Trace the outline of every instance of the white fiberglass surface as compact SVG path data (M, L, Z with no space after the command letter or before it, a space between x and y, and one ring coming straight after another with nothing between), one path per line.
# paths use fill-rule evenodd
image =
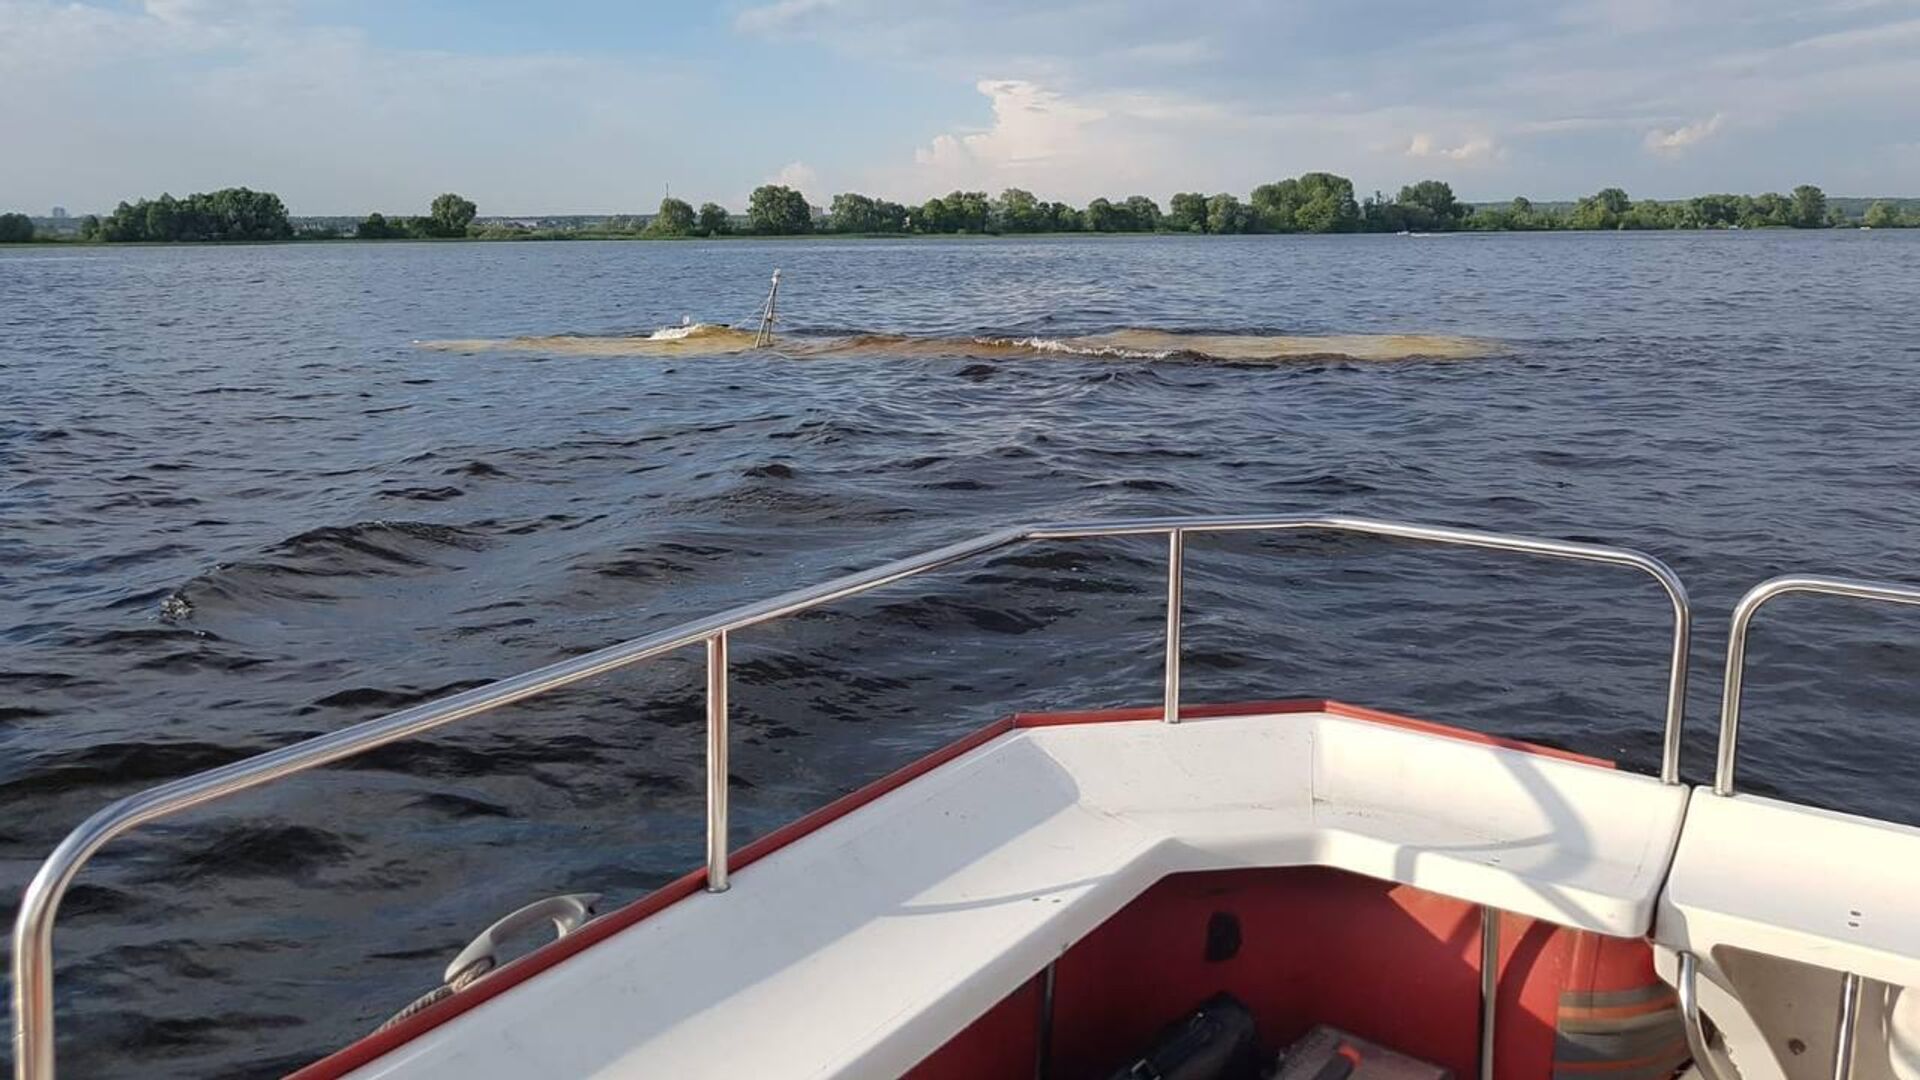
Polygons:
M641 1076L893 1076L910 1067L1161 877L1175 872L1249 866L1334 866L1605 934L1645 935L1688 791L1633 774L1321 712L1195 720L1095 723L1018 729L926 774L736 873L729 893L690 897L435 1029L365 1068L360 1075L483 1078L532 1075Z

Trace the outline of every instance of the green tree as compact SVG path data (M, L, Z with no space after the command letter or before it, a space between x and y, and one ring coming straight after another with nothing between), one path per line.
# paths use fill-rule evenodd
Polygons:
M1000 233L1044 233L1049 224L1044 204L1024 188L1006 188L993 203L993 224Z
M1449 184L1438 180L1423 180L1413 185L1402 187L1396 201L1408 228L1424 231L1444 231L1454 229L1471 211L1471 207L1458 202Z
M131 205L123 201L99 226L98 236L110 242L154 241L244 241L283 240L292 237L292 228L284 205L277 195L243 188L228 188L209 193L196 193L177 200L166 194L155 200L140 199Z
M678 237L691 234L696 228L696 218L694 208L685 201L669 196L662 199L656 214L647 227L647 232L653 235Z
M1377 190L1360 204L1360 229L1370 232L1397 232L1407 229L1406 215L1392 197Z
M1695 197L1688 202L1691 217L1701 227L1724 227L1740 223L1741 216L1740 197L1728 194L1713 194Z
M1309 172L1300 177L1259 185L1250 195L1251 213L1258 229L1271 232L1322 232L1349 231L1359 226L1360 209L1355 200L1351 181L1344 177L1324 172ZM1451 202L1450 188L1446 198Z
M1876 200L1866 211L1862 222L1865 226L1876 229L1898 228L1901 223L1899 214L1893 205L1883 200Z
M81 220L79 227L79 238L85 241L94 241L101 238L101 220L97 214L87 214Z
M1259 185L1250 193L1250 210L1254 223L1261 231L1286 233L1296 231L1295 214L1303 200L1298 180L1286 179L1281 181Z
M1017 188L1008 188L993 202L992 217L999 231L1010 233L1027 233L1048 231L1053 223L1046 207L1031 192Z
M1839 205L1830 205L1826 213L1825 223L1828 228L1853 228L1854 222Z
M730 233L732 229L731 217L725 208L714 202L705 202L698 211L697 226L700 233L710 237Z
M1344 177L1324 172L1311 172L1302 175L1297 182L1300 201L1294 210L1293 223L1297 231L1318 233L1353 231L1358 225L1359 213L1351 181Z
M1051 230L1058 232L1073 232L1082 230L1083 224L1081 211L1064 203L1056 201L1046 205Z
M1206 232L1207 197L1201 193L1186 192L1174 194L1170 201L1166 224L1171 230L1187 232Z
M1122 206L1127 227L1132 231L1152 232L1158 230L1161 225L1162 213L1156 202L1147 196L1135 195L1128 198Z
M750 228L757 233L771 235L795 235L812 231L812 214L804 196L798 191L787 186L768 184L755 189L750 196L747 214Z
M1782 227L1792 225L1794 220L1793 203L1786 197L1777 193L1765 193L1745 201L1741 224L1746 227Z
M888 234L897 234L906 231L909 215L908 208L899 203L884 199L875 199L875 217L876 231Z
M445 193L432 200L423 231L430 236L448 238L465 236L477 212L477 207L473 202L455 193Z
M286 208L278 195L242 188L227 188L202 196L190 196L185 213L206 233L199 238L219 240L283 240L291 237L292 229Z
M33 240L35 229L32 221L26 214L15 212L0 214L0 243L24 243Z
M1225 234L1250 232L1254 226L1253 211L1231 194L1221 193L1211 197L1208 202L1207 232Z
M145 204L145 216L144 233L148 238L156 240L196 240L205 238L195 234L199 232L192 208L182 207L170 194L164 193L158 199Z
M856 193L842 193L834 197L828 216L828 226L832 231L865 234L898 233L905 229L908 215L906 208L897 203Z
M1087 231L1100 232L1111 232L1120 230L1120 213L1107 198L1099 197L1091 201L1085 209L1083 217L1084 226Z
M1619 227L1624 229L1647 230L1669 229L1675 227L1676 222L1673 214L1666 205L1652 200L1644 200L1632 204L1620 218Z
M992 204L985 191L952 191L945 198L949 231L978 234L990 232L992 225Z
M827 220L828 228L835 232L862 234L876 232L876 201L862 194L848 192L835 195L830 204Z
M1581 198L1576 204L1570 222L1571 227L1577 229L1618 229L1632 205L1625 191L1616 187L1608 187L1590 196Z
M362 239L386 239L404 235L404 231L397 228L378 212L373 212L358 224L355 231L356 237Z
M147 239L146 233L147 217L145 199L138 208L122 200L103 222L101 229L101 237L108 242L138 242Z
M942 233L952 231L948 210L945 200L939 197L929 198L914 214L911 223L915 230L922 233Z
M1473 231L1515 231L1520 228L1510 208L1506 207L1479 208L1466 222L1464 227Z
M1823 227L1826 223L1827 199L1822 189L1816 186L1804 184L1796 187L1792 193L1792 226L1800 228L1812 228Z

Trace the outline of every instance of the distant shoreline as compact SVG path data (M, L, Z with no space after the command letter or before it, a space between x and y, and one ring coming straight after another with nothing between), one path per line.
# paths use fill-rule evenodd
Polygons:
M0 213L0 242L190 243L371 240L664 240L809 236L880 239L968 236L1153 235L1650 231L1705 231L1789 228L1806 230L1920 228L1920 200L1828 196L1817 186L1802 183L1787 194L1706 194L1678 200L1634 199L1612 186L1571 202L1468 203L1457 199L1449 183L1432 179L1359 198L1350 179L1324 171L1257 185L1245 200L1230 193L1181 192L1171 197L1165 209L1151 197L1095 198L1082 209L1012 187L991 198L985 191L957 191L911 206L854 192L841 192L822 208L791 187L769 183L754 190L743 215L711 201L698 207L669 195L653 214L480 217L475 201L450 191L435 197L424 216L292 216L278 194L242 188L122 202L109 214L34 220L18 212Z
M0 241L0 250L60 248L139 249L196 247L437 245L543 243L582 243L877 242L906 244L1014 240L1064 240L1125 241L1192 237L1211 240L1230 236L1244 239L1366 237L1386 239L1512 235L1560 235L1629 234L1692 235L1809 233L1894 231L1920 231L1898 226L1877 230L1872 227L1805 229L1788 226L1761 226L1749 228L1704 227L1657 229L1490 229L1388 233L1266 233L1210 234L1172 231L1142 232L1098 232L1070 231L983 233L844 233L823 231L797 234L730 233L711 236L630 234L557 234L423 238L295 237L280 239L172 241L105 241L66 235L38 235L27 241Z

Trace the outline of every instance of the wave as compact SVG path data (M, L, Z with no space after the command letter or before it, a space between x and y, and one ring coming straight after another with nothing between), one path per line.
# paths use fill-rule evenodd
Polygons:
M219 564L189 579L160 600L159 616L169 627L181 627L216 609L285 602L299 604L330 603L368 578L401 576L444 569L463 552L483 551L491 542L481 529L403 520L374 520L345 525L313 528L270 545L253 558Z
M801 358L915 358L1012 359L1058 357L1139 361L1190 360L1252 363L1312 359L1380 361L1408 359L1472 359L1497 354L1499 345L1486 339L1430 333L1300 335L1191 333L1149 328L1134 328L1089 335L1050 337L912 335L868 332L821 336L781 335L769 349L779 355ZM454 339L415 342L421 348L461 353L518 352L597 357L689 357L734 355L756 349L756 333L716 323L664 328L648 334L601 336L577 335L528 336L499 339Z

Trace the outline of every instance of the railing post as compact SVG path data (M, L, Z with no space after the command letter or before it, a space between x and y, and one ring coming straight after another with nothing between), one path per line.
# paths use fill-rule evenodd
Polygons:
M1478 1080L1493 1080L1496 1074L1496 1037L1499 996L1500 910L1483 904L1481 908L1480 1005Z
M1703 1080L1723 1080L1713 1056L1713 1052L1703 1025L1698 998L1698 960L1695 954L1685 949L1677 952L1676 990L1687 1042L1696 1069Z
M1180 718L1181 611L1183 596L1183 570L1184 530L1176 527L1169 530L1168 562L1163 701L1163 720L1168 723L1178 723Z
M728 890L729 831L728 748L728 634L723 630L706 638L707 710L707 891L716 893Z
M1857 973L1847 972L1843 979L1836 1035L1836 1048L1832 1071L1833 1080L1850 1080L1854 1063L1857 1019L1862 995L1862 978Z

